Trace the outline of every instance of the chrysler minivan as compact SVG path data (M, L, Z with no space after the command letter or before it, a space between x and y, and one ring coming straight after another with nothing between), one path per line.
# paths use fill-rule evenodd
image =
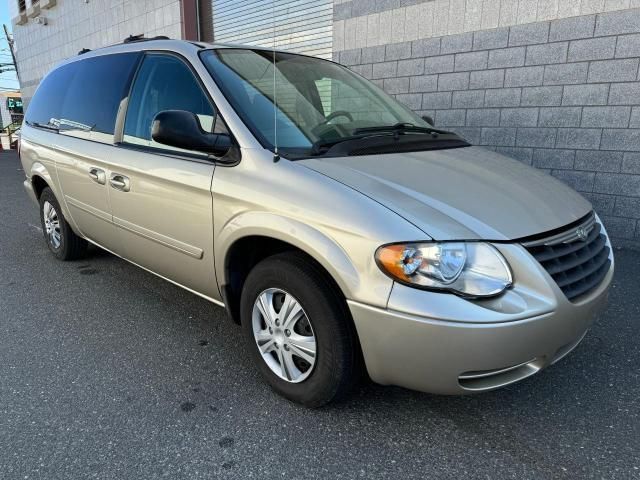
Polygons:
M319 406L345 395L362 375L376 382L440 394L484 392L522 380L559 361L579 344L605 302L613 273L612 249L604 227L588 201L560 181L498 153L471 145L457 134L438 129L369 82L336 63L307 56L253 47L202 44L164 39L131 38L123 44L82 53L62 63L44 78L30 103L21 137L21 160L26 174L25 189L39 206L45 240L53 255L63 261L82 257L89 242L227 309L230 318L241 325L251 358L268 384L285 397L308 406Z

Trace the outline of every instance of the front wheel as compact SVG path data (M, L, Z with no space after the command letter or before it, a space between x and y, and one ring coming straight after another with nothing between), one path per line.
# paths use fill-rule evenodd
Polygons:
M358 351L345 302L320 269L303 256L296 253L283 253L263 260L250 272L243 289L241 301L241 316L242 326L251 354L263 376L273 389L290 400L311 407L318 407L337 399L346 394L357 377L356 368Z

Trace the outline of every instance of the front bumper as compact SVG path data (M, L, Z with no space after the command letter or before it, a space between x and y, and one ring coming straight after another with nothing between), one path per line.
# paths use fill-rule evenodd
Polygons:
M586 297L575 303L569 302L546 271L520 245L495 245L507 259L514 271L515 282L512 288L496 299L470 301L453 295L419 290L395 284L386 310L352 301L348 302L358 333L369 375L376 383L397 385L421 391L442 394L461 394L490 390L521 380L556 362L579 344L597 315L605 306L613 273L613 265L600 285Z

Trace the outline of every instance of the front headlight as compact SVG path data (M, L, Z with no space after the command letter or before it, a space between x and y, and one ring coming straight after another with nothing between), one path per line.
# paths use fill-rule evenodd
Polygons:
M453 292L462 296L477 297L494 296L501 293L512 284L512 277L509 265L496 248L486 243L474 242L436 242L434 243L411 243L386 245L378 248L375 254L376 261L381 270L393 279L407 285L427 289Z

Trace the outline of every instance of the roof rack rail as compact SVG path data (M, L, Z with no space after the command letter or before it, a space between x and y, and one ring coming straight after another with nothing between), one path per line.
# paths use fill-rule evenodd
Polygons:
M82 55L91 51L91 50L92 49L85 48L81 49L78 53L78 55Z
M166 36L157 36L148 38L144 37L144 34L140 34L138 35L131 35L125 39L124 39L123 43L125 44L145 41L160 40L169 40L170 38Z

